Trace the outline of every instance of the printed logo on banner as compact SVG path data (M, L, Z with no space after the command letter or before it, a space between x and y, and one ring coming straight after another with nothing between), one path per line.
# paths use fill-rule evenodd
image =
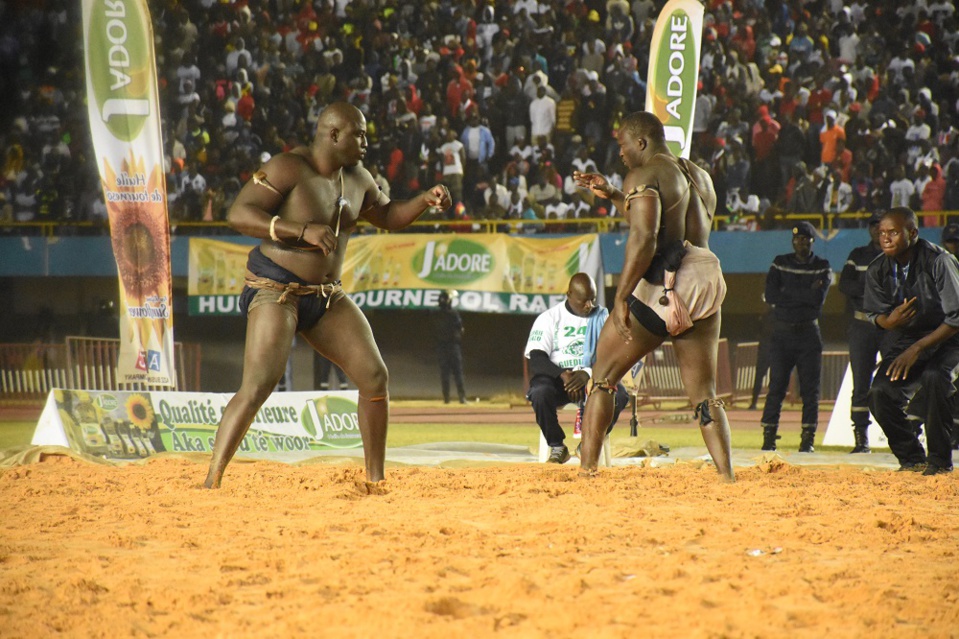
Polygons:
M141 350L138 354L135 366L136 370L147 371L146 353Z
M161 364L162 360L160 351L150 350L148 352L148 366L149 370L158 372L161 371Z
M90 34L86 42L95 49L90 52L89 59L109 61L107 65L90 65L87 70L90 75L94 96L100 116L108 130L118 139L129 142L137 138L145 125L150 114L149 84L152 78L150 70L150 49L152 42L141 26L147 23L140 13L140 4L133 2L96 4L90 18Z
M340 448L355 447L361 439L358 423L357 406L356 402L347 398L332 396L324 396L306 402L305 408L301 416L301 422L303 429L317 441L331 447Z
M494 258L485 245L476 242L459 238L451 240L436 240L428 242L424 248L413 256L413 268L419 278L428 282L445 286L466 284L488 276L494 267Z

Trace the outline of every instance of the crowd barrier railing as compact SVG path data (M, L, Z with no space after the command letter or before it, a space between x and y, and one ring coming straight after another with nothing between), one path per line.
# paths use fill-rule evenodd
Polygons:
M621 216L536 220L470 219L461 220L421 219L413 222L410 227L411 232L508 233L517 234L611 232L625 231L629 228ZM35 221L31 222L0 222L0 233L8 235L28 235L48 237L63 235L85 235L108 234L109 228L100 222L76 221ZM843 214L801 213L778 214L769 217L778 228L788 228L792 223L803 220L810 222L823 233L828 233L842 225L865 226L871 214L867 212L852 212ZM171 220L171 232L180 235L201 235L207 233L237 235L224 221ZM920 218L934 218L940 228L959 216L959 211L916 212ZM743 218L735 215L719 215L714 217L712 227L714 231L722 230L730 223ZM360 232L385 232L361 220L358 224Z
M51 389L68 388L88 390L167 390L200 391L201 345L196 343L175 342L175 355L177 371L177 385L176 389L142 384L125 384L117 381L116 367L120 339L77 337L67 337L64 344L35 343L17 344L0 344L0 404L18 404L33 405L42 404Z

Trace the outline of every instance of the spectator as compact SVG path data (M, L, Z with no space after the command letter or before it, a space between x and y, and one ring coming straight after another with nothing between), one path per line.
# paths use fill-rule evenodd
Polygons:
M446 141L438 148L438 154L442 167L443 180L451 194L451 198L454 203L463 202L463 193L464 171L466 163L465 147L463 143L457 139L455 130L449 129L446 134Z
M546 88L542 85L537 88L536 98L531 101L529 107L529 114L531 125L530 129L532 138L537 139L544 138L550 141L556 122L556 102L546 94Z
M849 211L853 201L853 191L851 185L847 182L843 180L842 172L838 170L833 170L829 175L826 187L822 210L826 213L833 216L835 220L833 226L841 228L846 225L838 219L838 216Z
M923 215L923 226L927 227L940 226L940 215L945 209L944 203L946 186L946 182L943 176L941 167L937 164L933 164L930 168L930 178L923 188L921 195L921 210L925 213L935 213L932 215Z
M820 159L823 165L830 165L835 161L838 155L838 140L845 139L845 133L844 129L836 124L837 112L832 109L826 109L823 113L824 122L825 122L819 135L819 139L821 147L821 154Z
M466 163L464 169L464 184L473 185L489 176L489 163L495 151L495 141L489 128L480 121L478 110L474 109L470 112L467 126L463 129L460 140L465 148Z
M890 208L908 207L911 203L912 199L916 192L915 184L905 176L905 167L901 165L897 165L893 170L893 179L889 185L889 190L891 198L890 203Z

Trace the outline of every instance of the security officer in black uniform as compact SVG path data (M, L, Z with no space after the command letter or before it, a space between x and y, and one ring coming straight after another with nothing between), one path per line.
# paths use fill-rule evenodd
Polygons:
M851 251L842 270L839 281L839 290L847 299L847 310L851 315L848 330L849 358L853 382L851 405L851 420L853 425L855 445L850 453L870 453L868 429L870 423L870 415L868 405L868 394L876 364L882 332L869 318L862 308L865 288L865 273L870 263L882 253L879 243L878 229L881 214L875 212L869 220L870 242Z
M436 344L436 352L440 367L441 385L444 403L450 403L450 376L455 384L460 404L467 403L464 386L462 351L461 344L464 331L462 320L457 310L453 308L451 294L444 290L438 295L438 309L432 310L432 327Z
M772 306L773 328L771 354L770 383L761 420L764 432L763 450L775 450L781 407L787 391L791 372L795 367L798 373L800 394L803 402L801 443L798 452L814 452L814 441L818 420L823 343L819 327L819 319L832 276L828 261L814 255L811 250L817 233L809 222L800 221L792 229L793 253L780 255L775 258L766 278L765 299Z

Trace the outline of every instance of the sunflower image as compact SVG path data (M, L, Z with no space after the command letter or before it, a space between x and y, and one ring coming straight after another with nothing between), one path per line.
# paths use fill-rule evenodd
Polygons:
M169 300L172 296L169 238L165 195L156 202L150 195L158 192L165 193L164 178L161 167L157 166L147 175L143 158L134 158L132 152L130 157L122 162L119 177L107 160L104 167L104 189L110 193L107 203L111 229L111 240L120 278L123 306L127 309L144 307L151 297ZM167 322L154 320L145 315L133 319L132 324L137 342L142 345L148 344L151 332L162 342Z
M141 430L148 430L152 427L155 415L151 405L145 396L138 394L134 394L129 397L125 403L127 414L132 426Z

